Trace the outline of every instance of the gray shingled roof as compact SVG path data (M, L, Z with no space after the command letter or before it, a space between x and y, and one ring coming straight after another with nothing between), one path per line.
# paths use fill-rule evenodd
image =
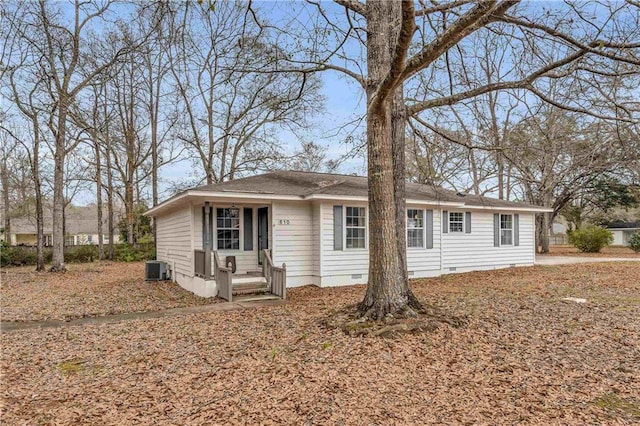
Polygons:
M195 191L220 192L236 192L258 194L273 195L284 195L305 197L312 195L356 196L367 197L368 193L367 178L360 176L292 171L277 171L220 183L191 188ZM457 202L473 206L500 207L541 208L530 204L512 202L468 194L460 195L455 192L430 185L411 183L407 183L406 192L407 199L430 201Z
M606 227L612 229L640 229L640 221L630 222L619 221L615 221L607 224Z
M66 232L70 234L97 234L97 208L94 204L87 206L72 206L67 208L65 220ZM11 233L22 234L34 234L36 231L36 225L34 216L23 216L21 217L15 217L11 219ZM52 211L51 206L45 206L44 211L44 221L43 226L45 235L52 233ZM107 233L108 219L106 209L103 215L103 228ZM116 222L118 219L120 212L116 212Z

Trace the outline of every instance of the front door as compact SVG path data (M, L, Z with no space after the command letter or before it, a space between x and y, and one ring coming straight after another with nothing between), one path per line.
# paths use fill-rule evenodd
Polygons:
M257 209L258 217L258 260L260 265L262 265L263 257L263 249L269 249L268 239L269 241L268 231L269 233L268 220L268 207L263 207Z

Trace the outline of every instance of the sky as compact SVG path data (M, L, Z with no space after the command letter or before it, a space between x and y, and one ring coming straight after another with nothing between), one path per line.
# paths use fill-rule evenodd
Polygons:
M338 72L326 71L317 74L323 83L320 92L324 99L324 110L310 120L308 130L298 135L286 130L280 131L277 142L290 154L299 148L301 139L314 142L327 148L327 160L341 160L338 172L349 174L366 174L366 164L363 157L350 155L355 142L347 142L350 135L361 139L364 131L362 125L357 128L353 125L346 125L364 116L365 109L364 91L356 84ZM253 4L258 13L259 19L263 17L282 26L287 25L282 23L289 22L292 16L297 16L299 26L312 25L311 15L304 15L309 9L300 1L294 3L295 7L289 7L291 2L281 1L259 1ZM171 182L177 182L192 172L193 164L188 159L162 167L162 177L167 188ZM324 1L323 5L329 12L341 14L343 9L330 2Z
M339 73L331 70L317 74L322 82L321 91L325 101L324 110L310 120L309 128L300 134L301 138L306 141L312 141L328 148L327 157L332 160L343 159L338 172L347 173L365 174L366 167L363 156L348 157L354 146L354 141L347 141L349 136L355 137L357 143L365 136L363 122L358 129L347 124L363 116L365 111L364 94L362 88ZM282 23L296 17L296 29L306 28L311 32L314 22L313 18L318 15L314 8L303 2L277 1L253 1L259 17L277 23L280 28L285 27ZM170 195L168 189L175 184L193 177L194 165L191 160L184 160L164 166L160 170L162 198ZM300 141L297 134L287 131L281 131L276 141L291 154L299 147ZM344 9L332 2L323 1L322 5L329 13L338 15L340 22L344 22ZM539 11L547 6L554 7L559 2L544 2L528 1L525 6ZM85 190L75 201L80 204L91 203L95 198L95 194ZM121 2L114 11L115 17L120 13L123 17L132 11L131 6ZM360 53L357 46L347 45L345 50L348 57L357 57Z

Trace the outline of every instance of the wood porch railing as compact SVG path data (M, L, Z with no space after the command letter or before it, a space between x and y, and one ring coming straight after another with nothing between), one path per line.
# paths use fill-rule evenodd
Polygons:
M218 289L218 296L230 302L232 301L232 270L221 263L217 250L213 252L214 262L214 274L216 282Z
M271 249L263 249L263 274L266 279L268 288L271 293L284 299L286 299L286 264L283 263L282 267L278 267L274 266L271 256Z
M208 279L206 265L207 261L206 256L206 250L194 250L194 268L195 276L198 277Z

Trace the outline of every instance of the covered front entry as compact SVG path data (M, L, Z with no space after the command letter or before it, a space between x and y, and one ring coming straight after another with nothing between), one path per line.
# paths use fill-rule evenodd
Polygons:
M270 256L271 238L270 232L271 214L271 206L252 203L205 202L195 213L201 212L200 220L195 221L200 224L201 248L194 253L195 274L209 280L214 279L220 297L230 300L235 296L255 297L256 295L265 296L276 294L279 298L285 295L276 293L271 278L278 275L279 271L273 271L273 263Z

